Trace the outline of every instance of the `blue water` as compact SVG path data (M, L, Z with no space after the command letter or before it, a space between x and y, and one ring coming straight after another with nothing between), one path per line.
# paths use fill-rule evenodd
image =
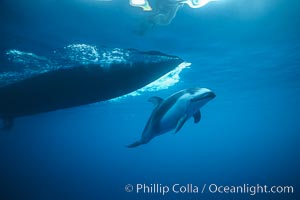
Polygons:
M7 50L12 49L44 55L48 55L55 49L78 43L123 48L135 48L141 50L156 50L180 57L193 64L181 72L179 83L165 90L145 92L138 96L124 98L119 101L105 102L16 119L14 128L8 132L0 132L0 199L41 200L72 199L295 199L299 198L300 159L299 155L300 111L300 1L270 0L223 0L211 3L201 9L192 9L186 6L179 10L174 20L167 26L158 26L142 35L136 34L136 30L148 15L139 8L130 7L127 1L102 2L91 0L29 0L25 1L11 0L2 0L0 4L1 40L0 47L1 53L0 60L4 62ZM175 135L169 133L156 138L148 144L134 149L128 149L124 146L137 140L140 136L153 107L147 100L150 96L159 96L164 98L179 90L195 86L211 88L218 96L201 109L202 121L196 125L190 120L183 126L182 130ZM212 194L208 192L195 194L144 194L128 193L124 191L125 184L171 185L175 183L200 185L207 184L230 185L257 184L273 186L294 185L294 194L258 194L254 196L247 194Z

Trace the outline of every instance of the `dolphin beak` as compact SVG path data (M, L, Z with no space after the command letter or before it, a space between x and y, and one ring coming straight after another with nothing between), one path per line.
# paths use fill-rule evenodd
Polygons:
M213 92L212 92L207 96L210 97L212 99L216 97L216 94Z
M206 94L203 98L212 100L213 99L217 96L216 95L214 92L210 92Z

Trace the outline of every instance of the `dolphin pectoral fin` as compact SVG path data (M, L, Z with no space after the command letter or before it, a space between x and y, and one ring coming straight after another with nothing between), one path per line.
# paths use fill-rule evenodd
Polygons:
M176 129L174 134L178 132L182 127L186 121L188 117L186 116L188 115L184 115L182 118L181 117L177 123Z
M137 141L131 144L126 146L128 148L132 148L142 145L143 144L145 144L140 141Z
M147 100L152 103L156 106L160 105L162 103L163 99L159 97L155 96L151 97Z
M193 116L194 120L194 123L198 123L201 119L201 114L200 110L199 110L195 112Z

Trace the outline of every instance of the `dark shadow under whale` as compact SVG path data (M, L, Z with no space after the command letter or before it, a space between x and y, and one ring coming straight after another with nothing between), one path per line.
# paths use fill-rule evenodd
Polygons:
M65 68L61 68L53 70L2 86L0 86L0 117L3 121L3 129L8 129L12 127L14 118L24 116L31 115L88 104L111 99L130 93L154 81L177 67L183 60L178 57L164 54L157 52L142 52L135 50L127 50L135 54L134 60L129 59L123 62L119 62L91 64L83 64Z

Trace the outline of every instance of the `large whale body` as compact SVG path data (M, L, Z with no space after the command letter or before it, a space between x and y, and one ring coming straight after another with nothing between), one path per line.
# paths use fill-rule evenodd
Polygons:
M101 47L101 51L95 47L94 49L81 49L74 54L74 46L69 48L64 48L63 51L55 51L50 60L32 53L26 53L15 50L8 51L7 54L8 59L7 64L11 63L13 69L18 68L13 65L24 65L22 73L8 71L0 73L0 113L0 117L4 123L3 129L9 129L13 124L13 119L17 117L36 114L46 112L88 104L111 99L130 93L154 81L174 69L184 61L178 57L168 55L158 52L143 52L131 49L130 50L107 48ZM40 68L42 63L45 68Z

